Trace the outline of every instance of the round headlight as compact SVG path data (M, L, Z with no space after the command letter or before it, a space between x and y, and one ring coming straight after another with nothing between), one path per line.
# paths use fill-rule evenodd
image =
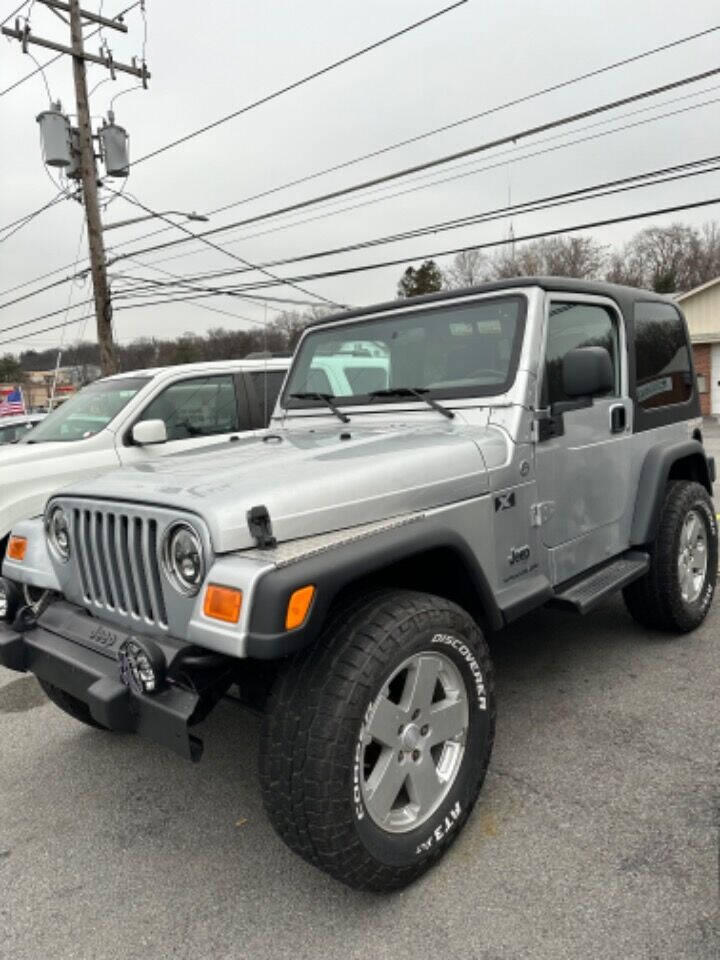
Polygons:
M182 523L171 526L164 537L163 560L166 573L176 588L188 595L193 595L198 592L203 582L205 573L204 554L202 543L198 534L190 525Z
M47 539L53 551L60 560L67 561L70 556L70 533L68 519L62 507L57 506L53 508L48 516L46 527Z

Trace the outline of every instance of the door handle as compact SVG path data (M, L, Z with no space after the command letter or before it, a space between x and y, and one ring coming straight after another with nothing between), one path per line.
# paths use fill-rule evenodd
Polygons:
M625 431L627 424L627 413L624 405L619 404L611 407L610 412L610 428L612 433L621 433Z

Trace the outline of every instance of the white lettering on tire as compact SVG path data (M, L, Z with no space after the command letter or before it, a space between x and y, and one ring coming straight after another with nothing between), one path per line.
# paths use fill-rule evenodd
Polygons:
M448 645L457 651L459 655L465 659L473 675L479 709L483 710L487 710L487 699L483 676L479 665L472 651L463 640L446 634L435 634L432 639L432 643L436 643Z
M454 827L459 819L461 811L461 806L458 800L444 818L434 829L428 838L417 845L415 852L418 855L425 853L442 840Z

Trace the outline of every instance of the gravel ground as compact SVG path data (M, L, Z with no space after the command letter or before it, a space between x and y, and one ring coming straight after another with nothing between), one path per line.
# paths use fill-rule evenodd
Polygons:
M395 960L563 960L716 960L720 953L718 891L720 602L696 634L672 640L637 627L617 600L585 619L547 610L521 621L492 642L500 692L498 737L485 789L467 828L441 865L407 891L384 897L351 892L295 858L275 836L264 817L255 772L259 721L228 703L221 705L204 725L206 756L197 767L138 739L84 729L46 702L34 679L0 669L0 954L2 960L146 958L254 958L391 958ZM708 445L720 460L720 427L707 427Z

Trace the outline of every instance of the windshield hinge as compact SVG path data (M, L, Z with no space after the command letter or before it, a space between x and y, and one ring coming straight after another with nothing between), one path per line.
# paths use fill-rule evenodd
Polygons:
M273 536L271 519L267 507L263 505L252 507L246 514L247 522L250 534L255 540L257 546L261 549L267 549L276 546L278 540Z

